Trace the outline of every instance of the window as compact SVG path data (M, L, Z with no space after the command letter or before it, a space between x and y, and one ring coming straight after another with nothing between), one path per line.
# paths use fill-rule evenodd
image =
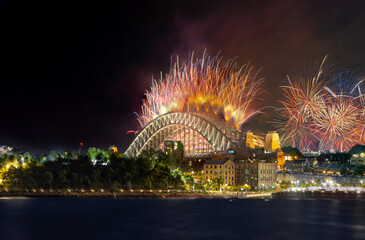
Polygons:
M215 164L214 168L216 169L217 167Z
M218 174L216 173L218 172L214 171L214 175Z
M206 170L206 174L208 174L208 170Z
M212 175L212 170L210 172Z

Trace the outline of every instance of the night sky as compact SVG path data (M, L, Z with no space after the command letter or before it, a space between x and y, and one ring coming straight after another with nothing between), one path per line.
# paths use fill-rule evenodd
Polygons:
M262 67L261 74L266 80L263 86L265 90L263 105L279 106L275 101L281 97L279 86L283 84L286 76L298 65L321 58L326 54L339 65L356 71L361 74L365 73L365 1L255 1L182 1L178 3L151 1L131 1L127 4L120 2L112 4L87 4L50 1L41 3L9 1L0 1L1 45L0 144L24 148L33 153L47 153L52 150L69 152L78 150L80 141L84 142L84 151L91 146L106 148L115 144L123 152L135 136L125 134L129 130L139 128L133 112L140 112L141 101L146 89L150 87L152 76L159 76L160 71L169 72L170 57L178 55L182 60L192 51L200 57L205 48L210 55L219 53L226 60L237 56L240 65L249 61L258 68ZM264 132L273 128L265 122L271 117L272 110L265 115L258 116L245 127L257 132Z

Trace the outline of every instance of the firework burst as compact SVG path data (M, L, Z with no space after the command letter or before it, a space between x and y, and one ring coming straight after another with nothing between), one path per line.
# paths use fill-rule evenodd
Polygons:
M240 68L237 67L237 63L235 59L222 63L222 59L217 56L211 57L204 53L202 58L194 60L193 54L191 54L188 61L180 65L178 58L171 68L170 72L158 80L153 80L151 89L146 92L142 107L142 116L138 118L142 127L160 115L173 111L184 111L207 112L217 115L222 114L225 120L234 125L237 129L250 118L261 112L256 108L255 103L261 92L260 86L264 79L257 77L258 71L254 71L253 66L246 64Z
M284 143L297 147L303 150L317 149L322 150L348 151L355 143L364 143L364 136L363 132L364 126L364 98L362 92L362 81L360 76L348 71L336 72L332 65L327 63L326 56L319 66L317 71L303 71L293 77L288 77L288 84L282 87L284 100L278 101L283 105L277 111L274 125L281 134Z

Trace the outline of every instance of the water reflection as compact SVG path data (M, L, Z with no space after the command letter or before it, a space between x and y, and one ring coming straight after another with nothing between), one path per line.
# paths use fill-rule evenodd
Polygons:
M363 201L294 200L272 200L268 202L262 200L246 199L230 201L226 199L198 199L194 200L174 199L0 199L0 219L1 239L145 239L289 239L364 239L365 233L365 209Z

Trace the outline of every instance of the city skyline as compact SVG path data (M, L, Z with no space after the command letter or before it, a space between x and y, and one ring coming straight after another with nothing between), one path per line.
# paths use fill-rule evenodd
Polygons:
M114 144L123 152L135 137L125 132L139 127L133 112L139 113L143 94L151 85L151 76L159 76L160 72L167 73L170 68L170 58L178 55L185 60L192 50L199 56L206 49L209 54L214 55L218 53L226 60L237 57L238 64L242 65L249 61L258 68L265 81L262 87L266 92L263 100L277 107L281 95L279 87L286 79L286 75L302 64L323 58L326 54L340 65L362 74L365 68L362 24L364 4L360 2L345 3L341 1L305 2L280 1L274 3L262 1L254 3L248 2L224 4L217 2L206 5L202 3L161 3L153 5L119 4L107 6L94 4L73 6L48 4L46 11L33 4L16 5L11 3L1 5L3 22L9 22L4 31L6 43L3 47L3 89L1 109L4 114L1 123L1 144L27 148L33 153L45 153L51 151L78 151L80 142L84 142L85 149L92 146L104 148ZM265 133L273 128L265 123L272 117L272 110L268 110L265 115L261 115L244 128ZM322 14L322 9L326 9L326 14Z

